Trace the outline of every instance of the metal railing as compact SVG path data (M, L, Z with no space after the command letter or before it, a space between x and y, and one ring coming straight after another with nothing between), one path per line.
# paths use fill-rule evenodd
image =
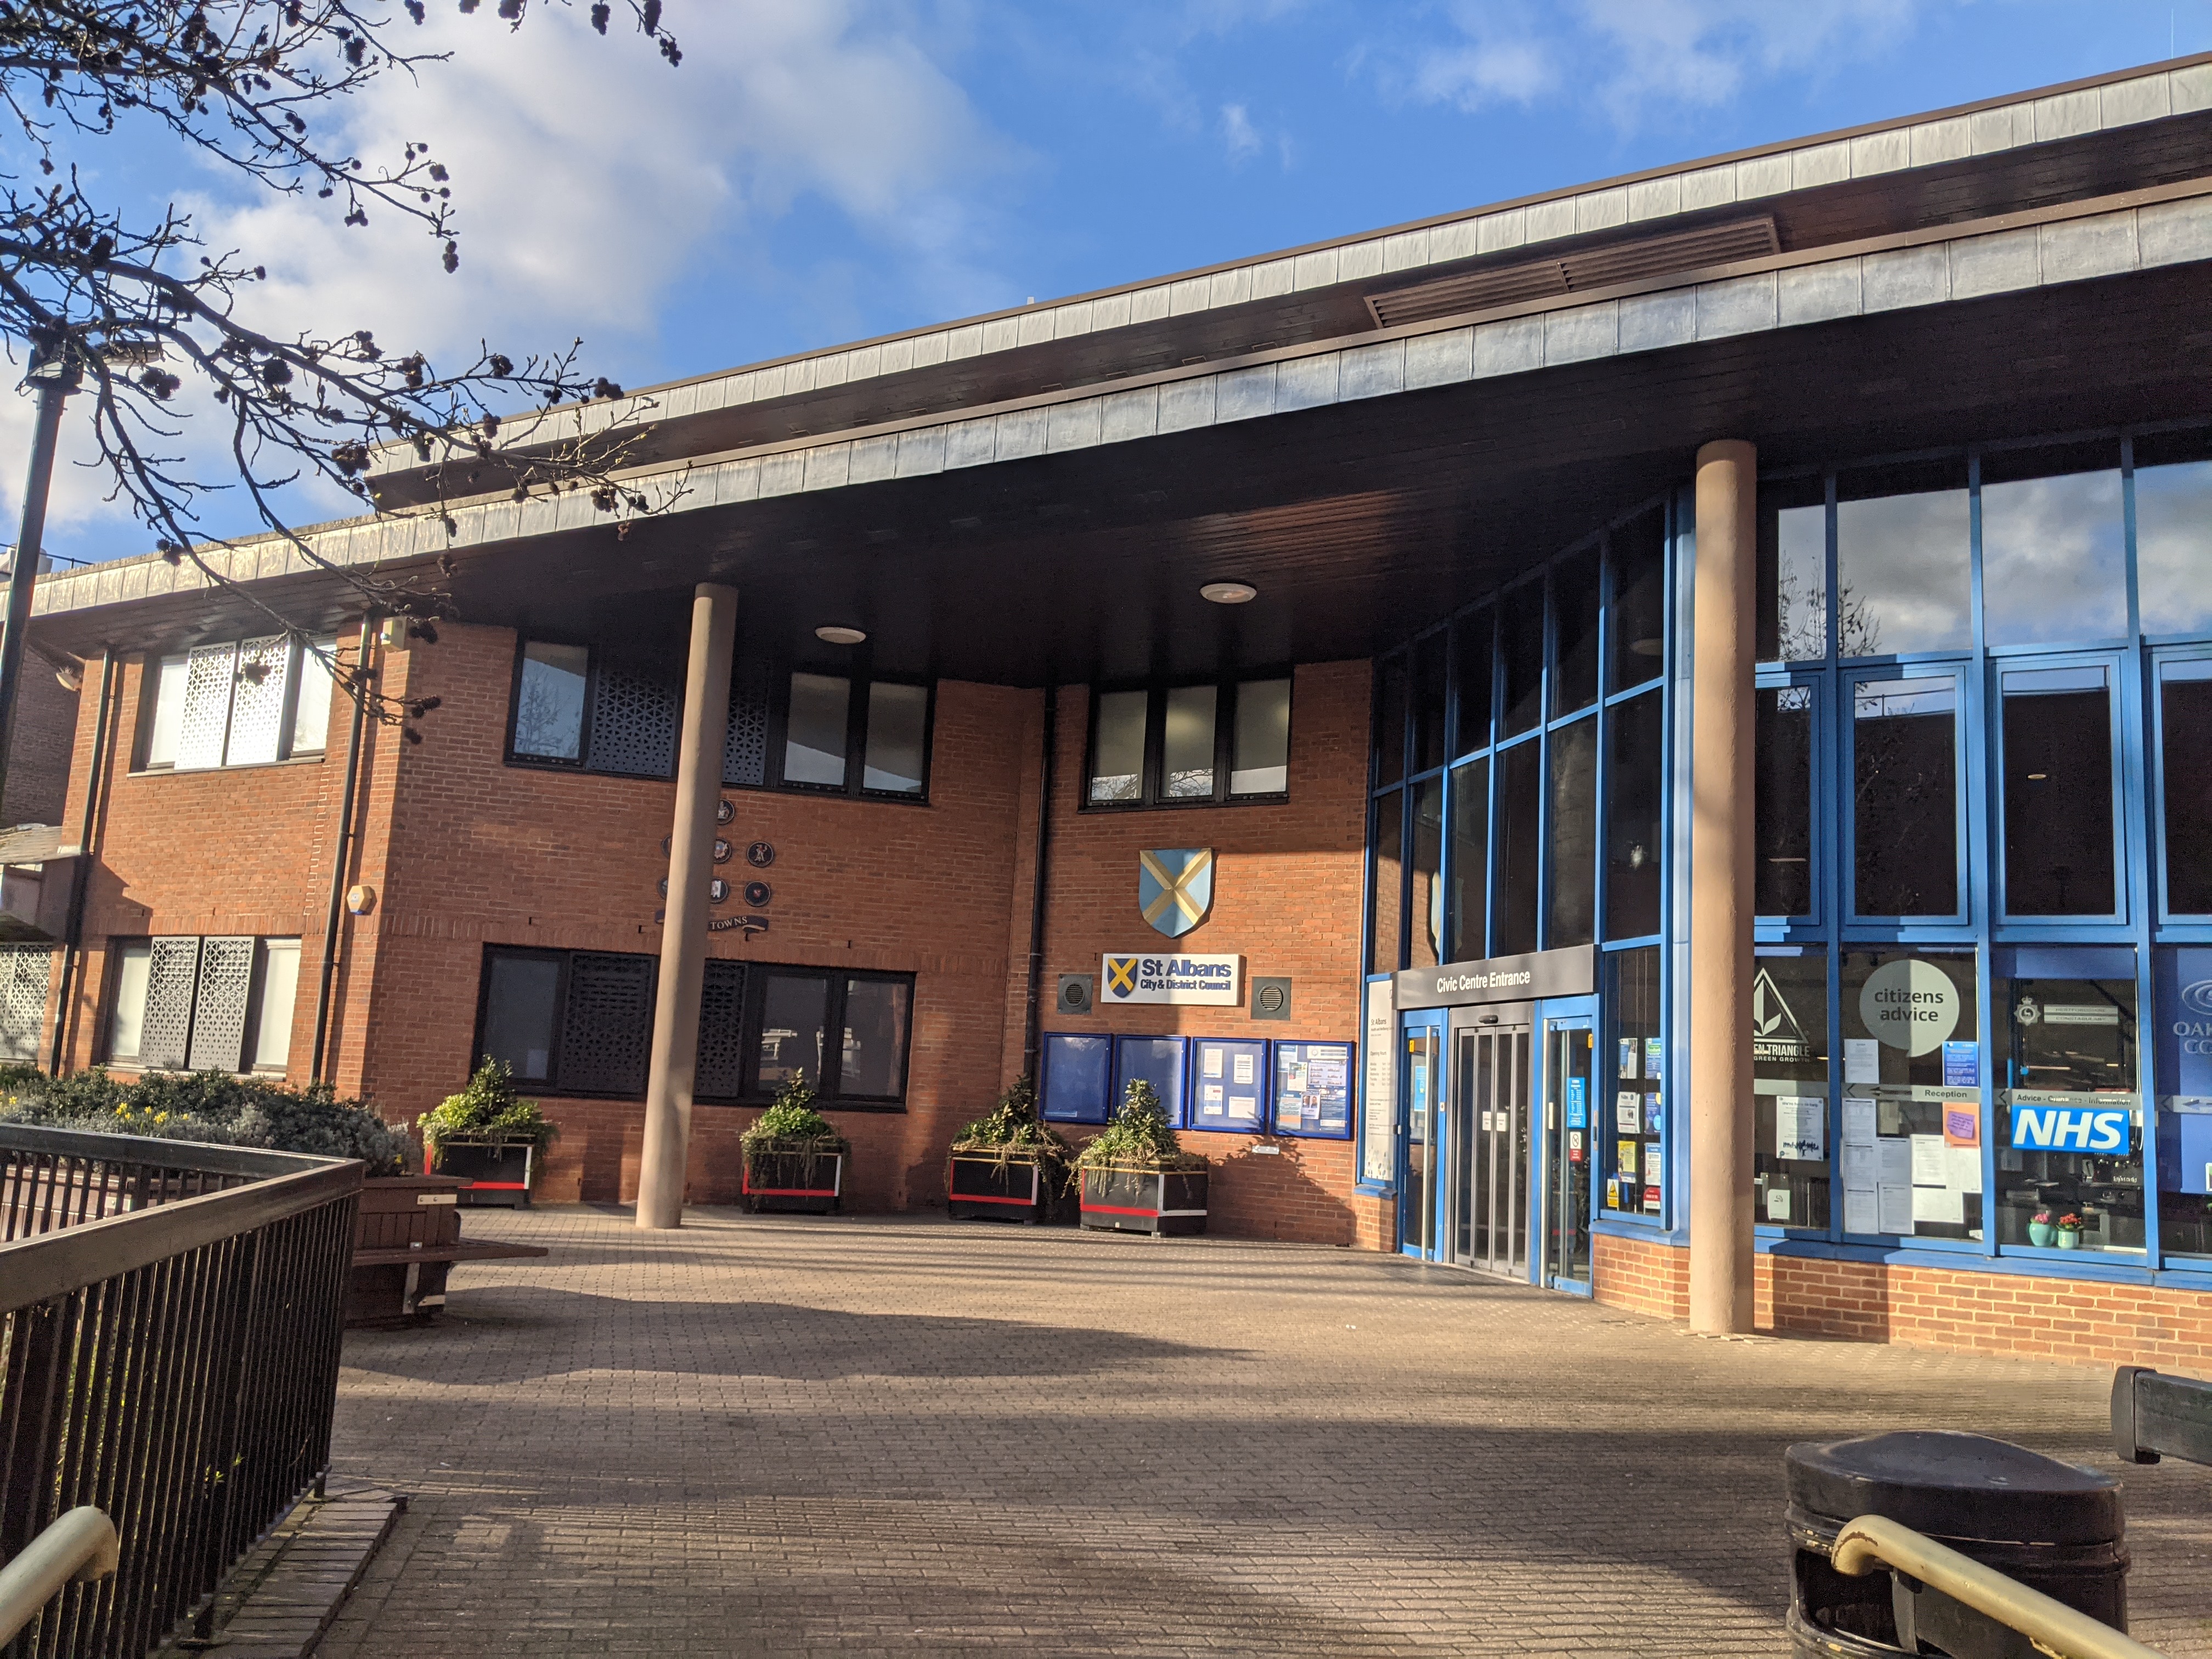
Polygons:
M2154 1465L2166 1456L2212 1467L2212 1382L2162 1373L2148 1368L2124 1366L2116 1369L2111 1400L2111 1421L2115 1454L2124 1462Z
M1838 1535L1832 1557L1838 1571L1861 1577L1884 1567L1938 1592L2028 1638L2039 1650L2063 1659L2163 1659L2161 1655L2124 1633L1893 1520L1869 1515L1846 1522Z
M0 1125L0 1562L15 1559L67 1510L90 1504L113 1519L120 1565L107 1579L68 1586L3 1651L12 1659L143 1655L208 1606L225 1574L327 1472L343 1300L362 1166L356 1162L216 1146Z
M119 1543L112 1522L99 1509L88 1505L70 1510L45 1528L30 1546L0 1567L0 1644L9 1644L70 1582L91 1582L113 1574L119 1562Z

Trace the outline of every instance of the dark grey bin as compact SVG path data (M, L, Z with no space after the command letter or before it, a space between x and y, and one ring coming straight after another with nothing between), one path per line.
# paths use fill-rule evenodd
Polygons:
M2125 1576L2129 1564L2119 1483L2112 1477L1987 1437L1949 1431L1901 1431L1842 1441L1793 1444L1785 1454L1788 1531L1792 1553L1792 1597L1788 1624L1792 1654L1835 1659L1934 1651L1960 1659L2036 1659L2028 1640L1917 1582L1883 1571L1853 1577L1834 1569L1832 1549L1844 1523L1873 1514L1898 1522L2115 1628L2126 1630Z

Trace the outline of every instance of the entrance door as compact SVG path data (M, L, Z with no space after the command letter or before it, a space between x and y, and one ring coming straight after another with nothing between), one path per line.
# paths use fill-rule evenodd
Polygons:
M1475 1015L1478 1023L1456 1030L1455 1081L1443 1210L1449 1259L1463 1266L1523 1279L1528 1278L1532 1055L1528 1009L1523 1006Z
M1406 1015L1401 1033L1401 1107L1406 1129L1405 1167L1400 1186L1400 1237L1401 1250L1429 1259L1437 1258L1436 1207L1437 1157L1443 1109L1444 1080L1443 1062L1445 1033L1441 1012Z
M1594 1022L1589 1015L1546 1019L1545 1139L1550 1152L1545 1178L1545 1282L1586 1287L1590 1280L1591 1170L1596 1143L1594 1124Z

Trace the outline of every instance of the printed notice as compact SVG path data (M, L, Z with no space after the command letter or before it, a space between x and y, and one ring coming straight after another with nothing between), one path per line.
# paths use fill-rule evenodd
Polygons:
M1202 1075L1206 1078L1218 1078L1222 1076L1224 1052L1218 1047L1203 1046L1201 1049Z
M1641 1129L1641 1094L1634 1091L1618 1091L1616 1097L1616 1130L1622 1134L1638 1134Z
M1843 1181L1847 1191L1862 1191L1871 1193L1876 1185L1877 1164L1875 1151L1871 1145L1858 1146L1847 1143L1843 1148L1842 1166Z
M1968 1193L1978 1194L1983 1191L1981 1152L1978 1146L1947 1146L1945 1185L1963 1194Z
M1844 1041L1845 1085L1875 1085L1880 1082L1880 1041L1873 1038L1847 1038Z
M1790 1221L1792 1211L1790 1190L1785 1188L1775 1188L1765 1190L1766 1219L1771 1223L1786 1224Z
M1617 1143L1616 1154L1616 1165L1622 1177L1627 1179L1632 1177L1637 1167L1638 1142L1632 1140L1621 1140Z
M1218 1117L1224 1113L1224 1086L1218 1083L1203 1083L1200 1092L1201 1115Z
M1965 1219L1964 1194L1944 1187L1916 1186L1912 1188L1911 1215L1914 1223L1963 1225Z
M1946 1185L1948 1169L1943 1137L1940 1133L1926 1134L1917 1133L1911 1136L1911 1181L1914 1186L1941 1187Z
M1848 1097L1843 1102L1843 1139L1846 1146L1871 1146L1875 1139L1876 1120L1875 1102L1863 1098Z
M1240 1052L1233 1056L1231 1081L1238 1086L1248 1087L1253 1085L1255 1076L1255 1057L1248 1052Z
M1906 1137L1881 1137L1877 1141L1877 1185L1910 1186L1912 1182L1913 1148Z
M1914 1230L1914 1189L1908 1183L1882 1184L1877 1188L1878 1213L1877 1231L1887 1234L1911 1234Z
M1777 1158L1785 1160L1808 1161L1820 1160L1826 1158L1826 1102L1824 1097L1778 1096L1775 1099L1777 1122Z
M1847 1190L1844 1194L1844 1230L1848 1234L1868 1235L1877 1231L1878 1212L1875 1194L1872 1190Z
M1259 1115L1259 1102L1257 1095L1230 1095L1227 1100L1227 1116L1232 1120L1247 1122L1257 1121Z

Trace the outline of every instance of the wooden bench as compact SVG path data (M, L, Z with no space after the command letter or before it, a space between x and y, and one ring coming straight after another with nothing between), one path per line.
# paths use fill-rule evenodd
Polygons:
M470 1182L459 1177L430 1176L374 1178L362 1184L344 1319L349 1328L428 1322L443 1310L450 1268L453 1262L544 1257L546 1247L464 1241L460 1235L459 1194Z

